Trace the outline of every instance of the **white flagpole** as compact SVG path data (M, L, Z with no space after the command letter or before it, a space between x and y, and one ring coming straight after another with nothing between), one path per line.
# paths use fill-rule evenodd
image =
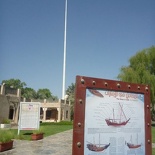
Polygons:
M65 83L66 69L66 36L67 22L67 0L66 0L65 7L65 22L64 35L64 54L63 67L63 79L62 92L62 99L65 99Z

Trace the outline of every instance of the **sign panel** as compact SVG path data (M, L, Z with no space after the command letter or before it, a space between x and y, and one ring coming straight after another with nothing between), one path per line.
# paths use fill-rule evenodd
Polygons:
M32 130L39 129L40 115L40 103L38 102L21 102L20 105L20 111L19 120L18 129L18 133L19 135L19 130Z
M73 143L73 148L72 155L96 155L100 154L107 155L134 155L132 154L141 155L151 155L151 136L150 97L149 86L145 85L141 85L109 80L93 78L77 76L76 83L76 98L74 116Z
M94 89L87 89L86 94L86 100L85 119L84 142L84 154L88 154L90 155L94 153L99 151L103 152L108 155L113 154L125 155L125 154L129 155L135 153L133 154L145 155L145 134L144 130L145 126L144 117L144 95L142 94L129 93L125 92L111 91L102 90L102 91Z

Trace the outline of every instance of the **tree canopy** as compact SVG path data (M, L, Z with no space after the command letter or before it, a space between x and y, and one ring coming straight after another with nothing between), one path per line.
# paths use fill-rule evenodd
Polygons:
M5 85L7 88L10 87L17 89L19 89L17 88L21 89L26 86L26 83L24 82L22 82L18 79L12 79L14 78L8 80L4 80L1 82L6 84Z
M75 84L73 83L71 83L70 87L69 85L66 91L66 94L69 96L68 99L71 103L72 107L71 105L71 114L70 117L72 121L73 119L74 113L74 109L73 108L75 99L74 96L75 98L74 92L75 94Z
M135 56L132 56L129 60L129 66L124 66L122 67L119 75L118 74L118 79L125 82L130 82L134 83L145 84L150 85L151 93L151 102L154 106L155 100L155 48L153 45L152 47L145 49L144 49L141 51L137 52Z
M37 91L37 95L39 99L47 99L51 97L52 97L51 93L49 89L45 88L46 89L40 89Z
M68 99L71 103L72 105L74 102L74 96L75 88L75 84L71 83L70 87L69 85L66 91L66 94L69 96Z
M21 82L21 80L17 79L12 79L14 78L7 80L3 80L2 83L5 83L5 87L8 88L21 89L21 96L27 99L49 99L49 98L53 100L58 100L58 97L57 96L53 96L49 89L45 88L44 89L40 89L37 91L36 91L32 88L28 87L24 87L27 86L25 82Z
M31 88L26 87L26 89L25 87L22 91L22 97L26 98L27 99L32 99L37 98L37 94L35 90Z

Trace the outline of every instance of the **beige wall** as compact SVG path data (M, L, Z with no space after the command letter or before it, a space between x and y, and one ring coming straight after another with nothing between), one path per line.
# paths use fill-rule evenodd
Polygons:
M3 83L0 87L0 122L4 119L9 119L10 107L10 106L12 107L11 110L12 110L11 113L13 114L11 114L13 118L11 118L12 122L13 120L15 124L16 123L18 122L18 114L19 106L21 95L21 90L19 89L15 89L9 88L11 89L5 89L5 85Z
M9 116L9 107L10 105L6 96L0 94L0 123L3 119L7 118L8 120Z

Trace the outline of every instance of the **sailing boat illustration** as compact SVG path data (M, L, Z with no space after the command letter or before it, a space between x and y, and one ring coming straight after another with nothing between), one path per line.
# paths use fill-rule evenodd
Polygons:
M125 125L129 122L130 118L128 119L127 119L125 114L123 110L123 106L119 103L120 113L119 112L119 117L117 118L115 118L115 113L113 108L113 118L105 119L106 122L108 126L120 126Z
M130 138L130 143L126 143L126 145L127 145L129 149L133 149L141 147L142 144L138 144L138 135L137 133L137 138L136 139L137 143L135 145L132 141L132 134Z
M90 151L99 152L104 151L106 149L110 146L110 142L109 144L100 144L100 134L99 136L99 144L98 144L87 142L88 144L87 143L87 147Z
M91 93L96 96L100 97L104 97L100 92L94 89L88 89L90 92Z

